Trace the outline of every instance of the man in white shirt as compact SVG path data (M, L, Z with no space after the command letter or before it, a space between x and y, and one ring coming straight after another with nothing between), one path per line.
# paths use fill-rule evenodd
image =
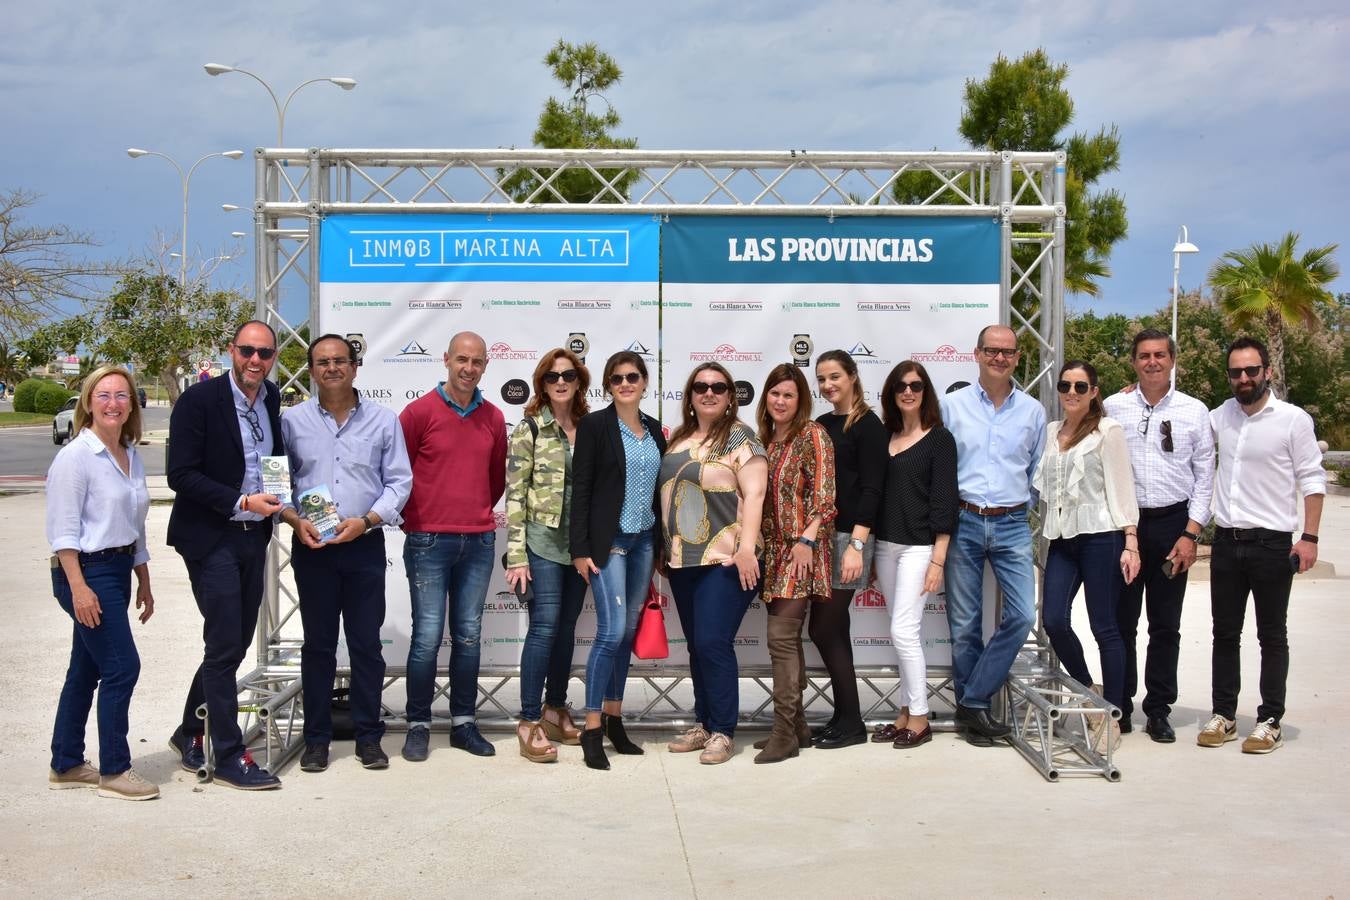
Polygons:
M1289 661L1286 622L1293 572L1305 572L1316 562L1318 531L1327 481L1311 418L1302 410L1274 397L1269 390L1269 355L1263 342L1241 337L1229 347L1227 368L1234 397L1210 414L1218 449L1215 514L1218 528L1211 563L1211 597L1213 620L1213 715L1197 736L1199 746L1218 747L1237 738L1235 719L1240 682L1240 641L1248 593L1253 597L1261 655L1260 691L1262 700L1257 713L1258 725L1242 744L1243 753L1268 753L1282 746L1281 726ZM1298 513L1296 497L1303 495L1303 530L1297 541Z
M1138 535L1141 564L1140 576L1123 588L1117 613L1117 624L1126 648L1124 698L1120 723L1122 733L1131 732L1132 700L1138 684L1137 637L1139 617L1147 599L1148 643L1144 672L1145 694L1142 707L1147 720L1145 730L1155 742L1173 743L1176 735L1168 719L1178 695L1177 678L1182 604L1190 566L1194 563L1201 530L1209 520L1213 489L1214 443L1207 407L1200 401L1173 388L1172 375L1176 360L1176 345L1168 335L1155 329L1144 329L1133 338L1131 360L1138 379L1137 390L1108 397L1104 402L1107 415L1122 425L1130 455L1136 497L1140 512Z

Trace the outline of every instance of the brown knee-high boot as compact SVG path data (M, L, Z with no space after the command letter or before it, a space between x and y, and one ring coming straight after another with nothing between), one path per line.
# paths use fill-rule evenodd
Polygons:
M801 642L801 620L783 616L769 616L767 625L768 645L773 671L773 694L774 720L773 729L763 750L754 757L754 763L776 763L797 756L799 752L798 738L795 720L801 696L801 660L799 653Z
M809 688L809 684L803 646L799 629L796 645L798 664L797 668L799 689L797 697L794 725L800 748L804 749L812 746L812 732L805 715L804 706L805 691Z

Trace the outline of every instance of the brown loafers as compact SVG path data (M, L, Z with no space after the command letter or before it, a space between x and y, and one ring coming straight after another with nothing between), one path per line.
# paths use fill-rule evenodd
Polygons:
M932 737L931 726L925 726L923 730L917 733L907 728L898 730L892 745L896 749L905 749L919 746L930 741Z

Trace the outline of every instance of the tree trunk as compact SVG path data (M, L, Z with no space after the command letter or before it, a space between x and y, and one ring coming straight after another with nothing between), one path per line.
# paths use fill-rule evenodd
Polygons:
M175 404L181 393L180 380L177 374L177 364L170 364L159 371L158 376L159 383L165 388L171 408Z
M1270 387L1273 395L1282 400L1288 398L1285 382L1285 323L1277 310L1271 309L1267 314L1267 319L1271 376Z

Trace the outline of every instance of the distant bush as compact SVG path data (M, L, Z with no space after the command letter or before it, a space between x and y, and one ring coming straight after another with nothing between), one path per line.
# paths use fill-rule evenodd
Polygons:
M54 415L62 409L68 399L75 394L60 384L46 382L40 384L36 392L33 411L38 413Z
M15 390L13 403L15 412L35 412L35 404L38 391L42 386L51 383L42 379L30 378L21 382Z

